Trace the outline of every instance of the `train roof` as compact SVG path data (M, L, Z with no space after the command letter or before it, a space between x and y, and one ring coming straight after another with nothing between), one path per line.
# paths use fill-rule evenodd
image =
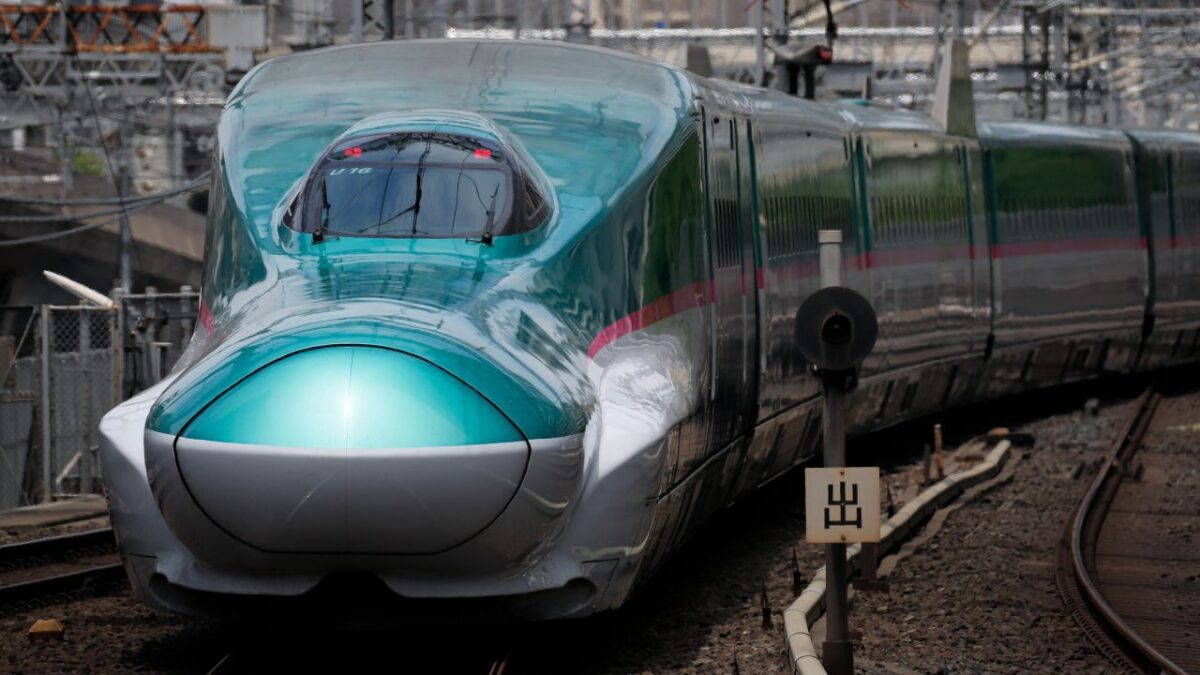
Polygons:
M827 104L834 108L856 128L862 130L905 131L939 134L944 134L943 129L928 115L901 109L880 107L873 104L867 104L842 101L834 104Z
M1131 146L1129 139L1122 131L1116 129L1041 122L1017 121L981 121L978 125L980 141L989 146L1062 146L1067 145L1100 147L1117 150L1128 150Z
M363 97L369 92L353 92L348 89L373 82L427 84L437 85L419 90L425 98L460 99L472 103L480 88L500 89L506 84L501 78L519 68L521 74L605 86L619 86L621 92L658 100L666 106L676 103L677 68L666 63L615 50L556 41L483 39L416 39L352 44L299 52L271 59L252 70L230 97L227 107L244 97L271 90L288 90L302 83L321 82L320 93L327 95L333 90ZM448 71L459 75L469 69L479 74L476 79L435 80ZM393 89L386 91L403 103L408 90Z
M1186 149L1193 152L1200 151L1200 135L1194 132L1170 129L1136 129L1129 129L1128 133L1142 143L1157 149L1170 150Z
M476 40L457 39L386 41L318 49L272 59L254 68L228 98L219 128L223 168L245 187L246 209L258 219L267 218L329 144L361 120L377 114L428 110L467 111L483 115L510 134L561 189L582 194L612 194L639 175L686 128L690 128L693 86L686 74L670 65L618 51L552 41ZM579 161L586 156L604 161Z
M810 100L793 96L777 90L717 79L703 80L703 85L713 90L743 97L753 112L780 113L812 118L814 123L837 128L844 133L856 131L901 131L931 134L943 134L941 127L928 115L905 110L879 106L870 102Z

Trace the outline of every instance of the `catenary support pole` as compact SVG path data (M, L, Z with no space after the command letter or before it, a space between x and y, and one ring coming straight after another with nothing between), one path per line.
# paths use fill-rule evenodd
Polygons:
M119 155L117 163L118 176L116 181L117 195L122 209L119 220L119 275L121 287L126 294L132 289L132 256L133 238L129 216L124 200L131 194L133 162L133 140L132 126L128 120L130 110L126 107L126 116L120 122L118 139L119 143Z
M382 0L381 4L383 16L382 15L383 40L390 40L395 39L395 13L394 0Z
M765 86L765 51L766 47L764 39L765 25L765 14L763 4L763 0L759 0L755 5L755 50L756 54L755 69L755 84L759 86Z

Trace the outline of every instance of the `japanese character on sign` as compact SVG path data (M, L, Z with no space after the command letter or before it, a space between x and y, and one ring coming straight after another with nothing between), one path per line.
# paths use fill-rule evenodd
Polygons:
M880 491L878 467L844 467L840 468L806 468L805 473L806 511L806 541L810 543L851 543L880 541Z

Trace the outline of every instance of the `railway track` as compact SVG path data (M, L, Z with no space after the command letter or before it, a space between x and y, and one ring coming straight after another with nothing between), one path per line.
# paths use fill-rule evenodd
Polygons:
M1151 386L1137 400L1109 450L1098 473L1072 517L1058 550L1056 577L1059 589L1071 613L1097 648L1116 664L1134 672L1185 674L1182 664L1200 660L1200 645L1194 637L1178 639L1188 634L1164 634L1163 626L1179 632L1188 619L1186 606L1173 602L1161 592L1159 578L1155 565L1168 561L1171 552L1152 547L1137 551L1138 563L1131 574L1128 568L1117 568L1110 560L1113 556L1097 556L1097 545L1123 479L1136 475L1133 459L1153 421L1161 397ZM1136 613L1126 604L1126 615L1117 611L1109 599L1120 594L1127 597L1134 593ZM1171 647L1170 657L1164 654L1163 644ZM1143 517L1147 527L1152 527L1151 518Z
M301 670L336 671L347 669L346 658L337 656L329 664L323 663L328 654L317 655L303 662L295 660L294 652L282 658L257 649L241 647L225 653L205 675L232 675L236 673L251 673ZM479 663L473 663L468 666L454 662L447 668L446 658L431 664L417 663L411 658L401 666L401 672L442 672L483 673L482 666L487 665L486 675L507 675L512 654L506 651L500 655ZM343 645L334 649L344 649Z
M0 546L0 611L36 604L49 598L99 590L123 579L124 575L111 528L103 528L77 533L43 538Z

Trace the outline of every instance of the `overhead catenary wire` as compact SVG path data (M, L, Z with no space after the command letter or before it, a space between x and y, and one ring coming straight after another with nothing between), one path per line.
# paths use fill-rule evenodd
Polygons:
M42 242L60 238L99 228L119 220L119 215L118 217L94 223L90 223L73 228L19 239L9 240L0 240L0 247L10 247Z
M115 208L76 214L56 214L22 215L13 216L9 215L0 215L0 223L57 223L79 221L109 216L115 216L120 217L141 209L160 203L159 201L127 201L124 206Z
M157 203L181 194L206 188L211 172L206 171L179 187L174 189L121 199L120 197L102 197L62 200L29 198L12 195L0 195L0 201L24 205L65 207L69 206L106 205L119 205L123 203L129 205L151 202ZM0 215L0 221L6 218ZM76 219L81 216L71 216Z
M25 223L34 222L68 222L109 216L106 220L93 223L87 223L73 228L12 240L0 240L0 247L9 247L48 241L99 228L117 221L123 216L140 209L160 203L172 195L201 189L205 185L194 180L193 183L167 193L160 193L151 199L134 202L127 202L125 207L83 214L64 216L0 216L0 223L9 222ZM38 220L24 220L32 217Z

